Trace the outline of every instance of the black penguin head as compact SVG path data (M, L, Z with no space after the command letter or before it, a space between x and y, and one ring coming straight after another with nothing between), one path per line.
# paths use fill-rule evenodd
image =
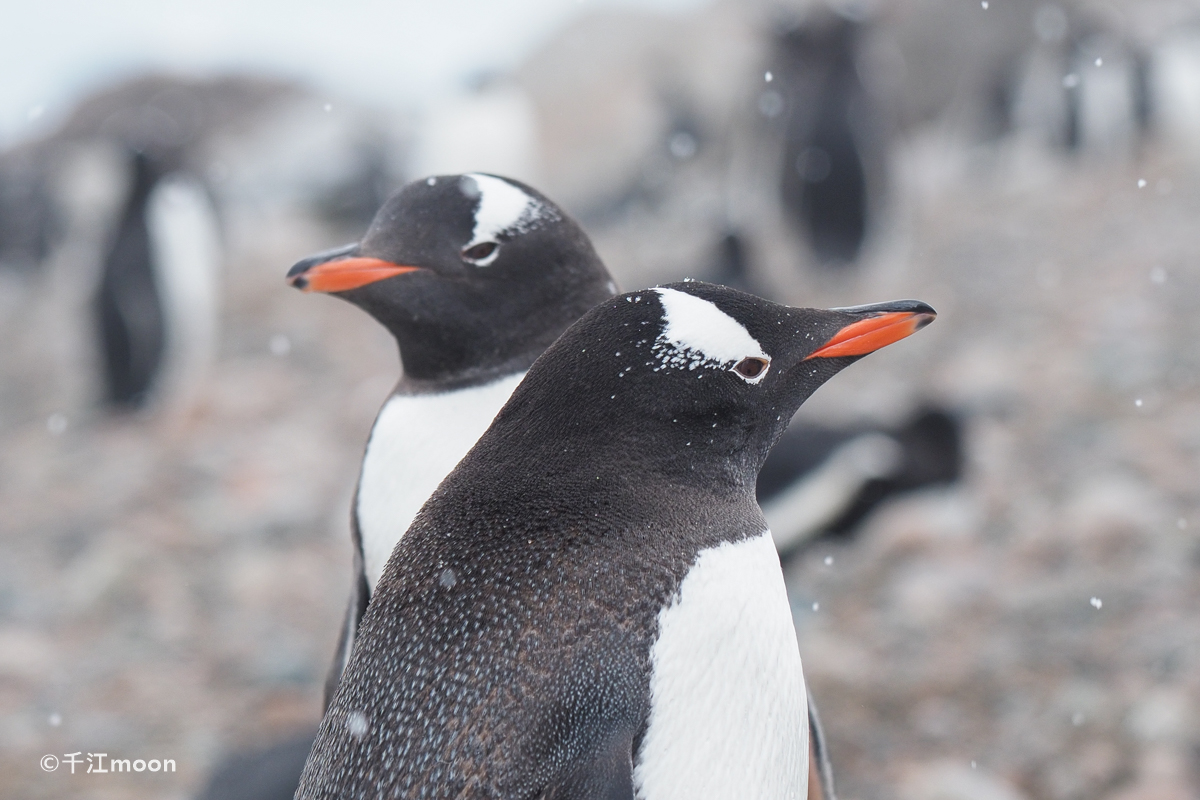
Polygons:
M800 405L826 380L861 357L913 333L935 319L934 309L915 300L829 310L789 308L722 286L690 281L627 294L602 303L577 322L540 358L497 419L497 426L506 425L548 442L538 457L551 460L590 459L614 463L641 462L642 468L685 482L691 476L739 485L751 491L762 462Z
M410 183L385 202L361 242L300 261L288 273L289 282L298 289L336 294L366 310L398 338L406 375L420 379L435 379L509 366L522 369L585 311L616 292L612 281L583 230L557 206L535 190L515 180L475 173L432 177Z

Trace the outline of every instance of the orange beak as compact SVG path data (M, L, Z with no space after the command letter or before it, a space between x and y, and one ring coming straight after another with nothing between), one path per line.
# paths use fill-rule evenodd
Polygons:
M844 327L824 345L806 358L852 357L866 355L909 336L927 325L936 318L936 312L930 307L922 303L914 303L912 308L898 311L880 309L871 316L854 322ZM854 313L870 312L871 307L860 307L856 309L845 309Z
M306 292L317 292L332 293L350 290L391 277L420 269L414 266L401 265L371 257L352 256L317 263L298 270L294 267L287 278L291 285ZM296 266L301 267L305 262Z

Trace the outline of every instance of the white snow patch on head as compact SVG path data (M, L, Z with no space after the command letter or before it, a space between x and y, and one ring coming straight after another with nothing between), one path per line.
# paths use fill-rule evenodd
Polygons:
M485 242L495 242L501 233L522 233L534 227L540 220L557 218L557 214L543 203L527 194L516 186L502 179L483 174L471 173L463 177L474 183L473 187L466 187L468 192L473 188L478 192L478 203L475 214L475 223L471 240L464 246L464 250ZM491 258L485 262L479 262L480 267L490 263Z
M743 325L722 311L712 303L687 293L667 288L654 289L659 295L664 311L662 331L652 349L661 362L655 371L667 367L694 370L700 367L711 368L726 368L748 357L770 360L757 340L751 336Z

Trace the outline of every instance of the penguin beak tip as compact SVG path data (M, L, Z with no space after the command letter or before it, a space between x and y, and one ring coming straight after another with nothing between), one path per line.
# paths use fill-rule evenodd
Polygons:
M931 323L937 316L936 311L927 304L917 301L901 301L894 303L879 304L837 310L866 316L843 327L825 344L809 355L807 359L822 357L856 357L863 356L908 337Z

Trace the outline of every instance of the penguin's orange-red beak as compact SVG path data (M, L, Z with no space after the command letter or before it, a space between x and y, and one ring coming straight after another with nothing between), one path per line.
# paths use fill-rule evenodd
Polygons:
M400 265L373 257L351 256L308 265L304 261L296 265L288 275L288 280L291 285L306 292L319 292L330 293L350 290L391 277L420 269L414 266Z
M902 305L911 306L900 310L892 310L897 304L880 304L876 306L866 306L843 310L858 314L866 313L871 315L849 324L836 333L828 342L806 358L863 356L907 337L929 324L936 318L936 312L926 304L905 300Z

